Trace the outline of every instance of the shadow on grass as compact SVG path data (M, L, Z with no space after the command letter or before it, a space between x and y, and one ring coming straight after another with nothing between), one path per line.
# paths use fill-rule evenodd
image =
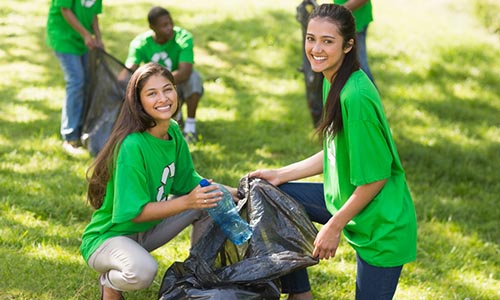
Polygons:
M497 139L492 140L491 136L497 134L500 123L500 98L500 79L490 66L496 57L493 49L487 50L479 45L443 50L441 58L435 58L436 63L431 65L427 74L420 76L413 74L407 75L396 72L384 72L379 75L381 82L388 82L392 85L413 87L431 83L433 93L420 98L406 99L392 99L390 95L384 101L410 102L419 110L439 121L442 127L429 126L428 131L423 133L436 137L434 142L430 144L421 143L418 136L400 133L396 135L399 150L414 192L419 219L423 221L433 219L455 222L461 226L465 234L478 234L485 242L497 242L500 238L496 223L500 218L500 211L491 209L497 201L496 195L500 193L500 175L497 171L500 166L500 144ZM392 116L396 121L391 125L396 132L401 125L414 122L415 126L422 125L418 118L407 120L401 119L397 116ZM456 131L456 138L445 132Z
M494 49L477 45L442 49L425 75L407 74L393 70L379 72L377 79L381 82L411 90L417 90L419 86L430 85L432 93L425 95L410 95L405 99L396 99L389 95L383 100L400 107L411 103L415 108L415 118L406 119L398 115L397 108L390 117L398 148L413 192L419 223L419 247L417 261L410 265L409 277L418 276L417 282L427 282L433 296L441 295L443 299L457 299L465 295L473 299L495 299L495 283L498 279L498 242L500 238L498 227L500 211L492 208L497 206L497 196L500 192L500 175L497 171L500 167L498 131L500 124L500 76L490 64L497 60ZM425 123L416 115L419 111L439 122L434 125ZM427 135L424 139L432 139L433 143L422 143L419 134ZM424 132L416 128L428 127ZM478 287L477 282L485 283ZM384 58L379 58L382 64ZM488 261L488 267L483 266Z

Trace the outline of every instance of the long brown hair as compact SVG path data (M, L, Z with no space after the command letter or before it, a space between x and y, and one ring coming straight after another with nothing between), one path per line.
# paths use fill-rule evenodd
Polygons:
M151 116L146 113L142 105L140 97L140 93L148 79L154 75L159 75L164 77L175 85L175 81L173 75L164 67L156 63L147 63L137 69L131 77L126 90L125 99L111 133L104 146L95 159L87 171L88 189L87 194L87 198L90 204L96 209L101 208L104 198L107 184L114 168L116 155L122 142L128 134L135 132L142 132L157 125Z
M334 4L322 4L315 9L309 17L309 21L316 18L320 18L325 19L337 25L340 34L343 38L344 43L342 48L346 48L350 46L349 41L354 40L351 51L347 52L337 73L331 85L324 108L323 107L322 117L317 127L316 132L323 135L330 134L334 136L343 128L342 112L340 102L340 93L351 74L359 69L360 65L357 54L355 21L351 11L343 6ZM333 78L326 78L331 82Z

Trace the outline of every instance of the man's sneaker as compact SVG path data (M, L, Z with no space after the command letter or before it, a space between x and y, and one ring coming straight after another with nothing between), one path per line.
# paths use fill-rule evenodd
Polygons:
M69 155L79 156L85 154L86 152L82 145L79 141L64 141L63 146L62 146L66 153L71 154Z
M183 132L183 135L185 139L188 144L194 144L198 141L198 137L196 133L197 132Z

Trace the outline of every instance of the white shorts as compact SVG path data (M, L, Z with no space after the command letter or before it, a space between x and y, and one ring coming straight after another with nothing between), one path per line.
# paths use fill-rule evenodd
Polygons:
M202 79L200 75L194 68L188 80L180 84L177 84L177 88L178 96L179 100L182 101L189 97L193 94L196 93L200 94L200 98L203 94L203 83Z

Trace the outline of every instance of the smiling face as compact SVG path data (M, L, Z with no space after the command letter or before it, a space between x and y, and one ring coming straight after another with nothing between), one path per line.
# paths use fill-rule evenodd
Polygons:
M314 18L309 21L306 34L305 47L305 52L308 59L314 72L322 72L325 77L331 82L334 76L340 68L345 56L352 48L354 41L350 39L346 44L339 30L337 24L325 18Z
M159 75L154 75L148 78L140 92L140 100L145 112L153 118L157 125L157 127L166 125L168 127L170 120L176 111L178 103L177 98L177 93L174 84L169 80L163 76Z

